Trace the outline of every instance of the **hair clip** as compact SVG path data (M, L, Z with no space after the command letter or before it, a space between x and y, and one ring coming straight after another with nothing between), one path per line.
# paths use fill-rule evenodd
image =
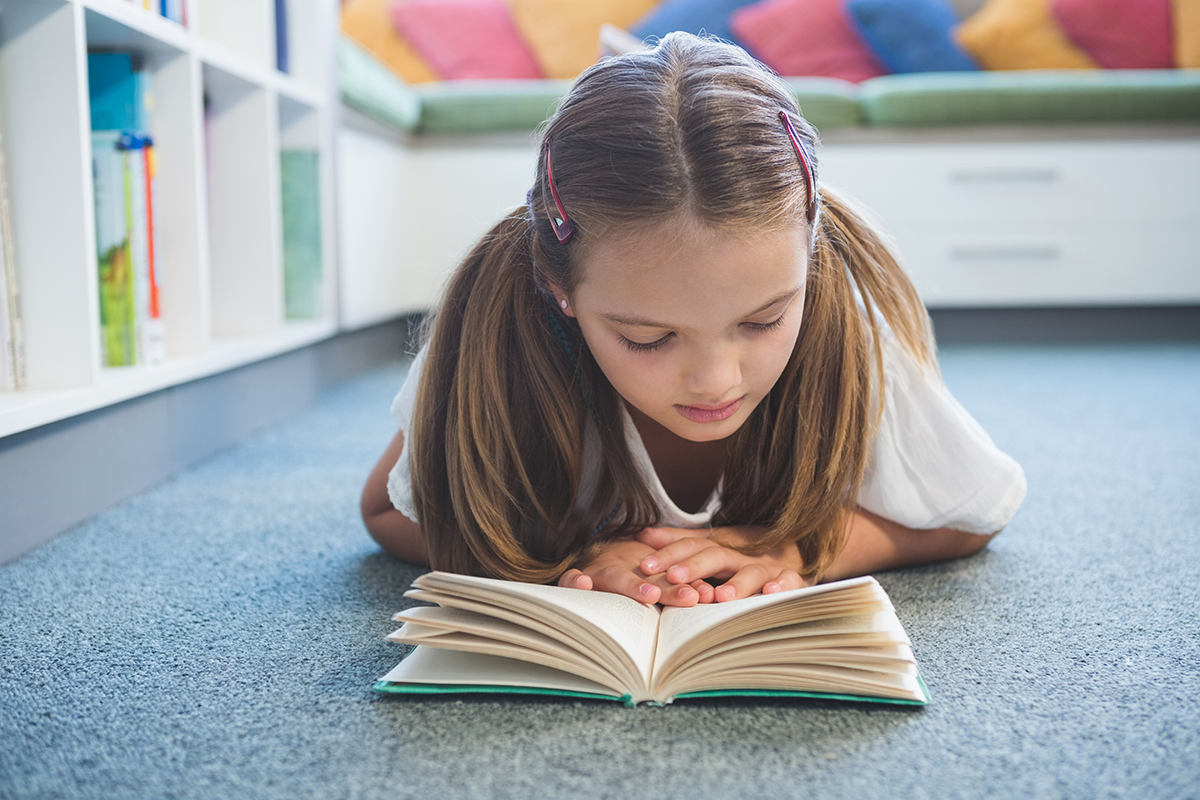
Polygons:
M780 111L779 115L785 126L787 132L804 172L806 184L806 216L809 223L814 221L816 214L815 191L815 180L810 164L793 126L789 115L784 111Z
M550 211L550 204L546 201L545 192L543 188L543 201L546 207L549 220L556 236L560 244L565 244L570 240L573 234L573 229L558 193L553 175L551 161L551 142L547 140L545 146L545 157L547 173L547 180L553 200L559 214L558 218Z

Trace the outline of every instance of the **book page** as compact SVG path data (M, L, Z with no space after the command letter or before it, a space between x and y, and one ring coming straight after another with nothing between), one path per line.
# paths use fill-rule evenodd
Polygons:
M601 634L631 658L643 680L645 687L649 685L657 638L660 614L657 608L639 603L627 597L610 593L498 580L449 573L433 572L419 577L414 583L418 588L457 594L498 604L505 604L504 597L514 607L527 612L530 605L561 619L563 625L584 624Z
M483 685L541 688L560 691L582 692L617 697L622 696L597 683L561 671L535 664L492 655L441 650L429 647L417 647L413 652L381 679L386 682L462 686L466 692L467 687Z
M869 576L766 595L758 595L725 603L717 603L686 608L668 608L663 610L660 626L659 643L655 661L655 671L679 649L693 639L716 627L736 618L760 612L771 607L862 587L877 586L875 579Z

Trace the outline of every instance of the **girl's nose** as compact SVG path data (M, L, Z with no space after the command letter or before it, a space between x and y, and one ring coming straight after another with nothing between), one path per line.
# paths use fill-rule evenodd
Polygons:
M700 355L690 364L685 376L685 382L689 391L698 396L716 401L727 399L730 392L741 384L740 358L734 347L719 347L708 350Z

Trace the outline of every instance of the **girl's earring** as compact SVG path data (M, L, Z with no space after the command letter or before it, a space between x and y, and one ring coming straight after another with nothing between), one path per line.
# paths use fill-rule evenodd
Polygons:
M560 305L564 312L568 309L568 302L566 299L562 299L561 301L560 299Z

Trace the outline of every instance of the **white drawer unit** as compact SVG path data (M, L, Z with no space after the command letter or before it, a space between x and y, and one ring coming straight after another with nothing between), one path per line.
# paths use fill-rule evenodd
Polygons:
M823 182L855 197L891 229L905 264L929 306L960 307L1051 305L1185 304L1200 301L1200 134L1189 136L1037 141L870 141L827 144L821 151Z

